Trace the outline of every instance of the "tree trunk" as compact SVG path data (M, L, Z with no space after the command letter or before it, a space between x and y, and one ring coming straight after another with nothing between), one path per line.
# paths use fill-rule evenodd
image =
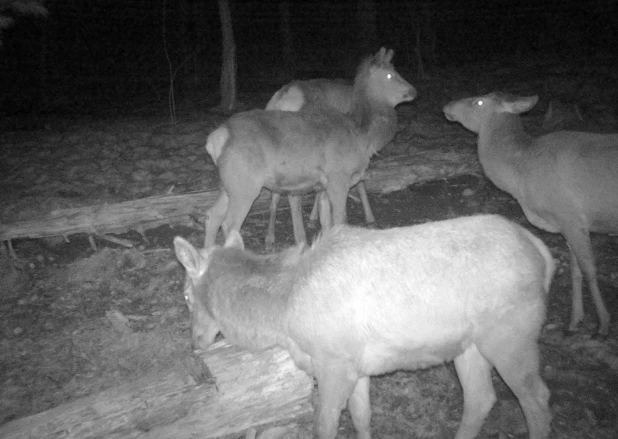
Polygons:
M428 69L430 73L434 72L437 64L436 55L436 32L434 20L433 4L427 3L423 5L423 9L425 21L426 37L426 44L427 48L426 53L428 64Z
M236 58L236 48L234 39L231 15L229 4L229 0L218 0L222 32L222 38L223 54L221 76L220 80L221 96L221 101L220 105L223 110L229 112L234 109L236 101L236 75L237 71Z
M193 39L190 33L191 21L191 9L188 0L176 0L177 18L178 46L176 49L180 54L179 66L177 67L178 73L175 84L180 85L179 89L183 92L179 93L181 97L186 97L186 90L188 86L187 82L189 77L187 74L191 64L187 62L192 58L194 51L192 43Z
M365 55L365 54L374 53L377 49L378 42L377 31L377 16L375 0L358 0L357 9L357 18L359 34L358 35L359 53Z
M281 0L279 4L280 25L283 44L282 48L283 62L283 66L285 73L291 77L295 77L295 66L296 66L292 34L290 20L290 14L288 0Z

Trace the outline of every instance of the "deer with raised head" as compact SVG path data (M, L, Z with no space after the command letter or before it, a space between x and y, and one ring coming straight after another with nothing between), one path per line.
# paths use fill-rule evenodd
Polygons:
M326 106L344 113L349 113L352 105L353 87L342 80L333 80L321 78L308 80L294 80L284 86L273 95L265 107L266 110L298 111L309 108L318 110ZM394 137L397 131L397 114L394 107L391 112L383 114L381 122L383 129L378 132L374 139L373 149L378 152L388 144ZM271 200L269 226L265 242L267 248L272 247L275 241L275 220L277 207L280 199L280 194L273 192ZM361 180L356 186L363 208L367 225L374 226L376 221L372 211L367 194L365 183ZM289 205L296 207L290 211L293 218L293 224L302 224L302 212L296 208L301 205L294 199ZM309 225L315 223L318 217L318 197L316 197L310 217ZM297 244L305 240L304 229L294 235L298 235Z
M253 202L264 186L272 192L292 195L290 202L293 212L300 212L300 194L324 191L320 198L322 227L327 229L332 223L341 224L346 222L346 200L349 189L363 179L370 157L374 154L378 139L383 137L385 118L389 118L397 104L416 98L416 90L396 72L392 64L393 52L382 48L379 52L363 61L359 68L353 85L350 110L347 114L330 107L309 107L298 112L287 111L255 110L236 114L209 135L206 148L218 168L222 186L219 198L207 213L205 246L213 245L220 226L226 236L232 230L239 230ZM293 215L296 242L306 241L301 215Z
M443 108L446 119L458 122L471 131L478 134L478 152L481 165L487 177L498 187L516 198L528 220L538 228L554 233L561 233L566 239L571 253L572 309L569 331L575 331L583 318L582 280L584 275L592 296L599 319L597 335L604 338L609 333L610 317L598 286L594 255L589 232L618 233L618 134L606 135L572 131L558 131L538 137L530 136L524 129L519 115L531 109L538 102L538 96L518 97L502 93L493 93L451 102Z
M197 250L180 236L174 239L176 255L187 271L184 294L191 315L193 345L200 350L210 346L220 331L231 343L252 350L279 346L288 351L298 367L317 378L319 403L314 425L318 439L336 438L341 410L348 406L358 439L370 439L369 378L401 369L419 369L453 360L463 390L464 410L455 439L472 439L477 435L496 400L491 373L494 367L517 397L526 418L530 439L546 439L550 430L549 392L539 373L538 339L545 317L547 296L555 266L548 248L529 231L497 215L480 215L381 231L340 225L325 231L310 249L299 245L281 253L261 256L245 250L239 232L231 230L224 246Z
M294 80L279 89L271 98L264 109L268 110L291 111L297 112L304 108L318 110L324 106L345 113L350 112L353 87L342 80L332 80L321 78L308 80ZM302 205L296 195L289 195L290 210L293 222L293 228L296 245L306 241L304 226L300 229L298 225L303 224L302 215ZM275 242L275 232L276 212L281 197L281 193L271 192L271 200L269 222L265 243L267 249L272 248ZM356 187L365 213L366 221L369 225L376 223L369 203L364 182L360 181ZM319 198L317 194L316 195L309 221L309 226L315 226L318 218Z

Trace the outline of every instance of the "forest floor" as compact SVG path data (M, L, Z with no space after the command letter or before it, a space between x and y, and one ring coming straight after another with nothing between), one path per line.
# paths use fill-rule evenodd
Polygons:
M102 240L94 252L86 236L77 235L62 239L24 239L13 242L18 261L0 251L0 425L150 374L185 367L182 360L190 350L190 318L181 292L184 273L172 250L173 236L180 235L197 244L203 241L203 229L160 227L141 234L129 232L121 237L135 244L130 250ZM136 111L133 116L65 121L57 119L45 124L43 130L6 132L0 135L0 183L3 188L0 222L6 223L27 218L56 208L116 202L165 193L173 186L175 193L202 190L208 173L217 173L204 148L206 135L224 119L222 115L204 110L215 102L200 103L202 110L182 111L173 125L162 111ZM542 374L551 391L552 438L618 438L618 332L615 323L606 341L591 339L597 323L593 305L586 292L586 318L579 334L565 339L562 332L569 322L571 285L568 250L563 237L539 231L528 223L516 201L479 174L417 184L389 194L369 194L380 228L410 225L478 213L499 213L525 226L546 241L559 267L550 292L547 322L541 338ZM430 148L475 149L475 136L443 118L441 107L451 99L498 90L524 95L541 94L541 102L525 118L527 127L535 133L564 127L606 132L618 131L617 115L618 85L614 66L603 61L567 67L556 61L542 64L533 60L509 68L500 63L485 63L437 73L433 79L410 79L420 94L416 101L399 107L399 134L380 155L399 155ZM371 379L372 429L378 438L434 438L453 437L462 414L462 394L452 363L420 371L402 371ZM514 396L498 375L493 378L499 399L483 429L480 438L527 437L525 422ZM594 235L593 240L601 288L614 321L618 319L618 242L614 236ZM268 215L252 214L241 228L246 247L263 254ZM294 244L289 211L281 209L277 218L277 250ZM278 86L258 87L239 96L244 108L262 107ZM361 204L348 199L349 223L364 225ZM563 104L548 122L542 120L550 99L558 98ZM339 437L353 437L351 421L344 410ZM578 103L582 118L575 116L572 103Z

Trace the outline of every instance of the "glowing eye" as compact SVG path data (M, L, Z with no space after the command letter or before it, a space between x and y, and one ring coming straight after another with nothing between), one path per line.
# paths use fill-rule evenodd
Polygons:
M478 106L482 106L483 104L483 100L477 100L475 104Z
M387 79L392 79L392 74L388 73L387 75Z

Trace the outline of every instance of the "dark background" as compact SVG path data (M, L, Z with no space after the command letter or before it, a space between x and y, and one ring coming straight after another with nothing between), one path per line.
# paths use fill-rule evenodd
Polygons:
M201 100L205 107L216 103L208 100L218 90L221 50L221 33L218 5L215 0L173 0L161 1L139 0L57 0L44 3L51 14L46 18L18 17L15 26L3 32L0 53L0 74L2 86L0 109L1 115L32 114L98 114L121 113L137 103L151 102L157 110L166 111L171 70L174 74L174 89L177 97ZM505 67L530 56L541 61L547 57L560 57L565 63L584 64L595 58L615 56L618 33L618 2L614 0L545 1L539 0L464 0L398 1L377 1L377 44L395 48L397 67L418 75L417 34L426 75L441 70L486 60L504 59ZM358 1L288 1L295 59L293 66L283 67L279 1L235 1L231 4L238 63L238 90L247 92L261 88L274 89L293 77L351 77L360 55L366 52L355 16Z

